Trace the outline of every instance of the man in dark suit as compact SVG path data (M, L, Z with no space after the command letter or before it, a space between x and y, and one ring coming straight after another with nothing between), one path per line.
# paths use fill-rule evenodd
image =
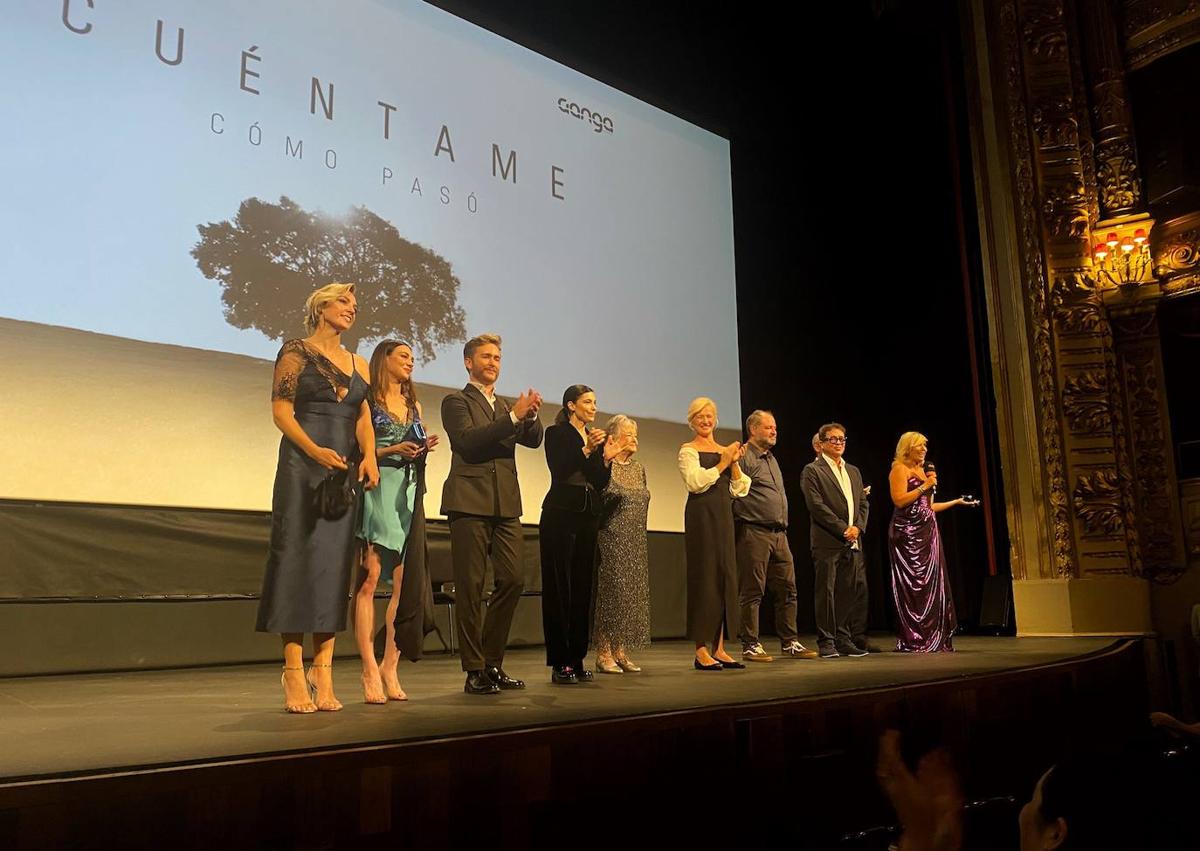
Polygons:
M446 395L441 406L442 424L452 449L450 472L443 488L441 511L448 517L458 614L458 635L461 643L462 669L467 673L464 691L469 694L493 694L502 689L524 689L523 681L508 676L501 667L511 624L523 588L522 565L523 535L520 519L522 506L515 461L515 445L537 448L542 442L543 428L537 417L542 397L533 389L526 390L511 404L495 395L494 387L500 373L501 337L484 333L466 342L463 362L470 380L463 390ZM483 585L489 552L492 560L495 586L484 615L482 608Z
M862 549L862 535L867 525L869 504L858 468L843 461L847 433L840 423L827 423L819 429L821 455L805 467L802 474L802 489L810 516L810 541L815 571L814 596L820 658L867 655L867 587Z

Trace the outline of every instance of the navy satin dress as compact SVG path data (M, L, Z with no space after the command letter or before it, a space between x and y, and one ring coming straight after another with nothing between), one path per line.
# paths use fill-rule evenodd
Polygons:
M346 627L361 496L342 517L330 521L318 515L315 491L328 472L283 436L280 443L272 503L271 540L256 624L257 631L275 633L335 633ZM329 360L297 339L285 343L277 357L272 398L292 400L298 423L317 445L332 449L356 465L359 453L354 429L369 387L357 372L347 376Z
M952 637L957 625L954 603L948 580L946 565L936 518L929 494L923 494L907 506L894 510L889 530L889 550L894 598L898 621L897 652L953 651ZM911 475L907 481L909 491L919 487L922 481Z

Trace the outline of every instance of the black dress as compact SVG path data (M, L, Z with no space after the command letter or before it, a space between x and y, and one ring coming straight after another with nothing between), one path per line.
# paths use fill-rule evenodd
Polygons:
M551 487L543 502L539 535L542 583L542 606L547 662L550 666L579 666L587 652L595 574L597 535L603 505L600 493L609 483L612 469L604 463L602 447L597 447L588 457L583 455L584 439L572 424L551 425L545 432L545 453L551 476Z
M273 493L271 539L256 627L257 631L275 633L334 633L346 628L358 513L357 502L337 520L324 519L317 511L316 489L328 472L285 437L281 439ZM276 360L272 398L292 400L299 425L317 445L332 449L356 465L359 457L355 428L368 388L356 371L348 376L330 361L298 339L284 343Z
M738 635L740 622L734 521L732 512L731 475L728 467L711 487L700 493L689 492L685 510L685 544L687 568L687 637L696 643L713 644L723 627L727 635ZM720 461L720 453L700 451L698 455L701 468L715 468Z

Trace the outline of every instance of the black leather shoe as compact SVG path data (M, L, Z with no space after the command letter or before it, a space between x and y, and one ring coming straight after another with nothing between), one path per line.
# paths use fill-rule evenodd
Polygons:
M594 680L594 676L592 672L587 670L581 664L573 668L577 681L590 683Z
M508 676L500 666L488 666L483 670L488 679L501 690L515 690L524 689L525 685L524 681Z
M483 671L468 671L464 687L464 692L468 694L474 694L479 695L499 693L500 689Z
M862 657L868 655L868 651L864 648L859 647L855 644L848 642L843 642L835 645L838 655L852 657Z
M694 659L694 667L696 670L707 671L715 671L722 670L724 666L718 661L716 661L712 664L706 665L701 663L698 659Z
M716 661L725 669L745 669L746 665L735 660L727 662L717 659Z
M551 681L555 684L575 684L579 681L575 670L569 666L552 666Z

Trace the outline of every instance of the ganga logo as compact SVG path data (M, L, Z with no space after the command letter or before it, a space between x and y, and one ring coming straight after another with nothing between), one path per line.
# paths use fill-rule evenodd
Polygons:
M614 130L614 124L611 118L602 116L598 113L572 102L568 103L566 98L560 98L557 105L561 111L575 118L589 122L596 133L607 132L611 134Z

